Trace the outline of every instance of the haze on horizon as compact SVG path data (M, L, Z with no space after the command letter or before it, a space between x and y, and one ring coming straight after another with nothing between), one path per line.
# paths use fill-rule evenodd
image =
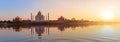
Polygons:
M30 19L30 14L31 12L34 16L39 12L37 11L41 11L43 14L44 15L46 16L49 11L50 15L50 19L52 20L56 20L58 17L63 16L66 18L70 19L74 17L75 18L80 20L81 19L91 20L96 21L120 21L120 0L0 0L0 20L7 20L11 19L10 20L17 16L19 16L23 18L24 19Z

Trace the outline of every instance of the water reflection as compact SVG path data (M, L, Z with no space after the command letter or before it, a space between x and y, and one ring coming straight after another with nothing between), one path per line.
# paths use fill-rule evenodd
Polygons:
M110 26L104 26L102 31L104 32L102 33L108 34L114 32L114 29Z
M119 30L120 26L118 25L81 25L77 26L65 25L45 25L33 26L27 25L29 26L0 26L1 30L0 28L0 42L8 41L13 42L15 42L19 40L19 42L75 42L73 41L78 42L89 42L87 41L92 42L113 42L111 41L119 42L120 36L119 37L120 33L119 33L120 31ZM9 38L12 37L13 37L13 39Z
M16 26L12 28L14 29L12 30L16 30L14 31L18 32L22 31L22 27L20 26Z
M64 31L65 29L67 29L67 28L72 28L74 31L76 27L81 27L81 28L88 27L89 25L38 25L38 26L32 26L32 25L15 25L16 26L4 25L4 26L0 26L0 28L11 28L16 31L15 32L19 32L22 31L23 28L27 28L30 29L30 28L35 28L35 30L36 32L42 31L43 34L45 32L45 28L47 28L48 32L50 27L57 27L59 31L60 30L60 31ZM33 29L31 31L34 31ZM43 31L42 30L43 30Z
M103 27L101 33L102 31L101 36L102 38L103 36L103 38L115 41L118 41L116 40L115 39L115 34L116 36L114 28L115 30L116 28L111 27L113 26L106 25L104 26Z
M42 36L42 35L45 31L45 27L43 26L38 26L36 27L35 28L35 32L39 35L37 36Z

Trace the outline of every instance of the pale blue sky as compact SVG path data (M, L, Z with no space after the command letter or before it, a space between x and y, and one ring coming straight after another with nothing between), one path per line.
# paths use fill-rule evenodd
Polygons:
M62 15L63 16L70 19L70 18L75 17L77 19L83 19L81 18L85 19L98 20L102 20L101 16L100 15L101 11L103 11L107 9L109 7L117 7L116 10L118 10L114 12L117 12L113 14L117 15L113 17L116 18L112 20L118 20L119 17L120 19L119 15L120 17L120 7L119 9L120 5L120 1L118 0L0 0L0 20L6 20L14 18L15 16L19 16L23 18L23 19L27 19L30 18L30 13L33 13L34 17L36 15L39 10L44 14L42 15L47 15L48 11L49 12L51 17L49 18L52 19L56 19L60 16Z

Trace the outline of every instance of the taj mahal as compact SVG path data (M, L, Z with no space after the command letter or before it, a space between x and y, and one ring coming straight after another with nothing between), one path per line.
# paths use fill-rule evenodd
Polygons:
M37 15L35 17L35 21L44 21L45 20L45 16L43 15L41 15L43 14L39 11Z

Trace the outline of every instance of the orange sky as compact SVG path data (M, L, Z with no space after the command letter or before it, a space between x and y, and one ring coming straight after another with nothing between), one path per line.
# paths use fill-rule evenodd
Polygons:
M30 18L30 13L33 13L34 17L36 15L38 11L40 11L44 14L42 15L47 15L48 11L50 14L50 19L52 20L56 20L58 17L63 16L66 18L70 19L74 17L75 18L80 20L81 19L91 20L96 21L120 21L120 16L119 18L120 14L120 7L119 9L120 5L119 0L35 0L23 1L25 0L18 1L12 0L12 1L7 1L8 4L6 4L4 5L7 5L0 8L4 10L0 10L0 15L2 16L0 16L2 19L0 20L6 20L14 18L15 16L19 16L23 18L23 19L27 19ZM5 7L8 5L12 5L15 7L9 6L11 7ZM4 4L6 2L6 1L3 1ZM11 2L13 1L14 1L15 2ZM14 4L11 4L12 3ZM9 9L6 9L7 8Z

